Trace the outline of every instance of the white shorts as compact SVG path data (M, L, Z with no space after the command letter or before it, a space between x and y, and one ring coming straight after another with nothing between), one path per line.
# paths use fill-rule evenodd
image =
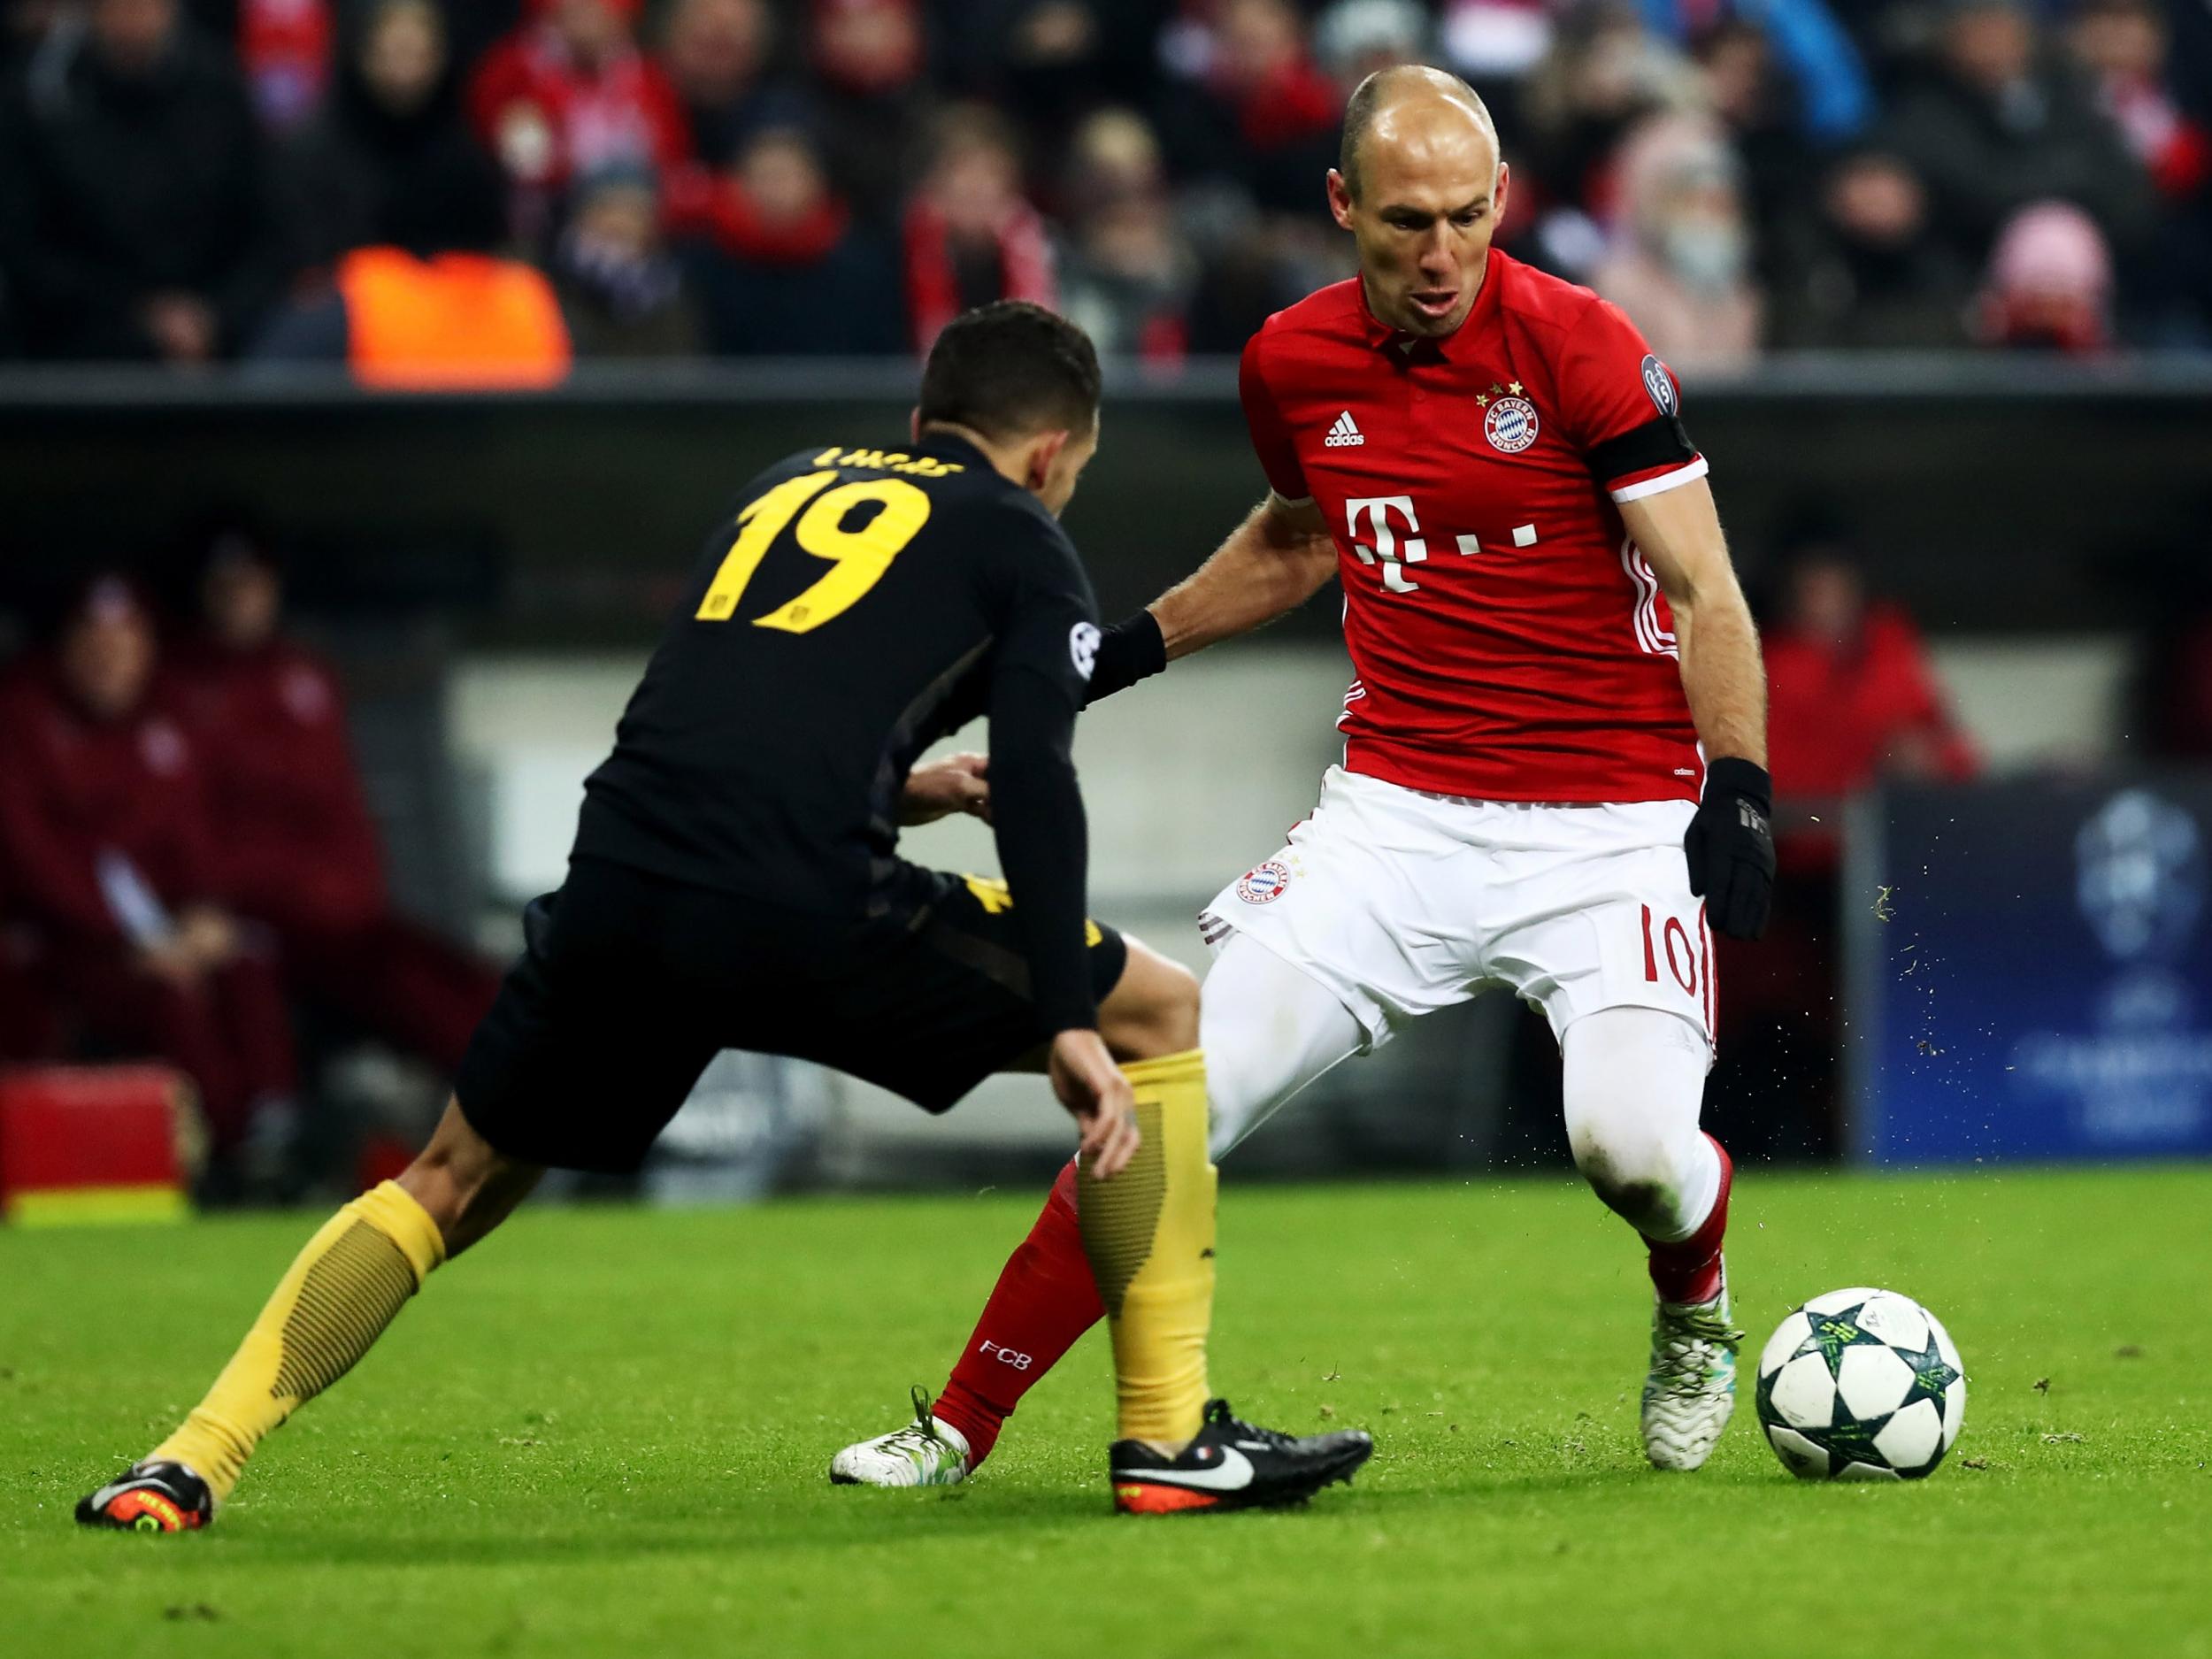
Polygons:
M1545 1012L1557 1038L1579 1017L1611 1006L1650 1007L1678 1014L1712 1041L1715 1007L1710 939L1701 902L1690 894L1682 841L1696 806L1686 801L1593 805L1488 802L1428 794L1331 767L1313 816L1291 829L1288 844L1222 891L1200 917L1205 941L1217 947L1240 931L1328 987L1364 1026L1371 1049L1411 1019L1502 985Z

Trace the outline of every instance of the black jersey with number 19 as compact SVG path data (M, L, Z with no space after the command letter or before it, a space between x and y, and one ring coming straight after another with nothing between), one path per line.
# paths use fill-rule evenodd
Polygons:
M1092 992L1082 958L1084 828L1067 751L1097 641L1094 600L1075 550L1051 512L964 440L933 434L907 451L811 448L761 473L714 535L620 723L611 757L588 779L575 853L823 917L859 918L891 915L918 901L931 878L896 856L898 802L913 760L932 742L987 711L991 717L992 782L1002 860L1024 912L1039 1010L1052 1018L1088 1024ZM1066 785L1040 789L1057 772Z

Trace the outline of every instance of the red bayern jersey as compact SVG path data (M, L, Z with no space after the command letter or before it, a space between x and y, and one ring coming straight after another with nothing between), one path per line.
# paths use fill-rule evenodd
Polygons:
M1704 767L1680 680L1671 614L1650 566L1626 534L1617 503L1690 483L1707 470L1678 419L1679 386L1617 307L1493 249L1477 299L1462 327L1440 342L1403 335L1372 317L1357 278L1327 288L1270 319L1244 351L1240 388L1253 442L1274 492L1290 502L1311 498L1325 515L1340 553L1346 636L1356 673L1341 718L1348 770L1436 793L1501 800L1632 802L1698 798Z

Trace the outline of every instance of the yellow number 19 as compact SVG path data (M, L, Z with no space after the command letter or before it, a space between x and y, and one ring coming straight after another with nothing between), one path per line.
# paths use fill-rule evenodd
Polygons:
M838 475L825 470L796 477L768 491L740 511L738 534L701 602L695 618L709 621L729 620L768 548L804 506L793 534L801 549L836 567L791 601L754 621L754 626L803 634L840 616L872 588L928 520L930 499L920 488L898 479L879 479L853 483L820 494ZM853 509L872 502L879 509L857 531L843 527Z

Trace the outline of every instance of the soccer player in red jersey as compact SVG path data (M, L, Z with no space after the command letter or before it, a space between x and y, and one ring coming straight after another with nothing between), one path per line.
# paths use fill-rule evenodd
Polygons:
M1106 635L1090 689L1093 699L1288 611L1338 576L1355 674L1339 722L1347 745L1310 818L1206 908L1202 926L1217 952L1202 1001L1217 1156L1315 1078L1425 1013L1502 985L1546 1012L1563 1051L1565 1127L1578 1169L1646 1243L1656 1304L1641 1421L1646 1454L1659 1469L1699 1468L1732 1410L1735 1347L1721 1256L1732 1166L1698 1125L1715 1014L1709 929L1754 938L1763 929L1773 876L1762 661L1699 454L1682 426L1678 382L1617 307L1492 248L1510 183L1487 111L1469 88L1441 72L1405 66L1373 75L1352 95L1329 204L1358 244L1361 273L1271 318L1243 353L1241 401L1271 495L1196 573ZM1065 1172L1025 1242L1013 1255L935 1409L944 1454L929 1466L867 1440L838 1455L834 1476L889 1486L963 1479L988 1451L1012 1406L1097 1317Z

